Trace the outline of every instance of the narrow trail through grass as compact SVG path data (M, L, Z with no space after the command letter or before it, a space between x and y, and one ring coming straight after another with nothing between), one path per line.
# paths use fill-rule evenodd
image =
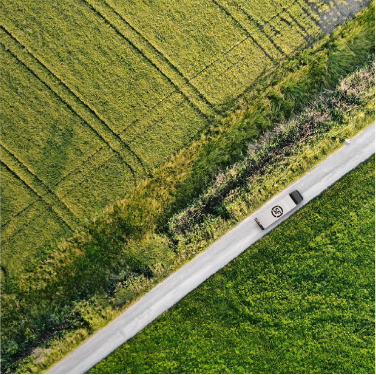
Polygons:
M8 53L10 53L33 75L38 79L66 105L72 112L83 120L109 148L119 155L127 166L134 177L136 173L130 164L136 165L134 160L130 159L131 154L124 143L119 141L108 128L78 97L74 95L68 87L62 82L31 54L25 50L23 46L18 43L4 28L0 29L7 34L1 35L2 39L1 43L5 43L4 45ZM86 164L88 160L92 155L89 158L76 166L76 170L82 171L82 166ZM139 164L143 167L142 161L139 161ZM9 37L14 39L10 41ZM74 171L69 172L74 174ZM145 170L142 172L145 174Z
M143 162L139 156L131 150L129 146L125 143L119 137L106 123L99 115L96 111L87 104L83 100L80 96L69 88L65 82L60 78L48 67L34 55L30 52L29 56L34 60L32 65L38 65L45 70L49 78L55 81L55 88L57 84L63 87L64 91L74 98L78 103L83 105L88 112L96 118L95 125L91 125L84 119L85 122L99 135L101 139L105 141L108 146L117 153L118 153L132 173L135 177L135 171L127 161L129 158L129 153L136 159L139 164L144 168ZM18 58L18 55L14 55L28 70L38 78L53 92L71 109L72 107L55 91L29 67L24 62ZM13 38L13 40L19 44L18 50L23 49L28 49L3 26L1 27L9 37ZM26 55L18 53L21 56ZM99 122L100 127L97 126ZM72 111L77 114L73 109Z
M115 9L109 5L105 0L86 0L97 12L101 11L107 14L106 19L111 23L118 24L122 34L127 40L132 42L137 50L157 66L161 73L167 76L174 85L177 91L181 92L192 104L192 105L197 107L207 119L215 115L215 111L212 104L207 99L188 79L185 75L164 56L162 52L155 47L143 34L130 24L128 20ZM123 26L127 26L126 30Z
M10 172L19 179L51 209L55 212L58 218L73 231L77 224L77 219L74 214L38 177L31 171L12 153L2 144L1 146L2 162Z

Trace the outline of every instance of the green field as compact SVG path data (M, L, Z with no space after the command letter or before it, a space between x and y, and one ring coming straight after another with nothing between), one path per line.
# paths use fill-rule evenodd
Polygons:
M90 373L348 373L375 373L374 331L374 235L375 160L373 156L308 204L195 290L133 338L92 369Z
M273 70L279 61L318 37L322 27L321 22L331 11L341 17L335 2L292 0L268 1L264 3L226 0L201 2L102 0L70 0L60 4L43 1L26 2L17 0L10 2L0 2L1 18L0 38L3 71L1 84L3 88L2 103L3 202L6 207L2 222L3 264L13 276L23 274L23 263L31 267L44 257L50 246L73 233L76 227L98 214L107 206L131 191L142 178L153 173L154 168L164 163L171 154L188 145L208 126L223 104L232 100L256 82L264 72Z
M217 173L243 157L249 144L280 122L298 111L324 89L334 89L344 76L374 60L374 6L330 36L319 39L321 30L328 30L347 19L347 12L366 6L370 1L267 1L260 7L257 1L159 1L71 0L57 4L39 0L32 3L19 1L0 1L1 16L0 39L2 74L1 114L2 118L1 141L2 214L1 219L2 263L2 365L5 372L12 372L21 364L29 371L37 372L46 367L116 315L149 287L165 277L185 261L165 231L171 216L185 208L211 184ZM363 127L370 117L368 108L358 125ZM321 41L310 49L304 49L316 39ZM191 257L204 241L193 246ZM118 294L115 280L122 279Z

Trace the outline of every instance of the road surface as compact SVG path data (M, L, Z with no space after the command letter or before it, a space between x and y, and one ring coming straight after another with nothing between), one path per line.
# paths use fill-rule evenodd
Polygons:
M375 153L375 123L351 140L345 142L344 146L268 202L256 212L240 223L233 229L210 246L207 250L200 254L153 289L125 311L116 319L101 330L96 333L79 347L46 372L58 374L84 373L141 330L212 275L222 268L301 207L306 204L355 167ZM263 232L253 219L266 209L270 209L278 200L295 190L299 190L304 199L297 207Z

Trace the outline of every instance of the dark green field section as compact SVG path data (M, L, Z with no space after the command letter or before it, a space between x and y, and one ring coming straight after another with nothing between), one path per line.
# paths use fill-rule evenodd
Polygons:
M244 374L317 374L329 373L362 374L375 373L374 271L374 226L375 160L373 156L309 203L214 275L160 317L90 370L89 373L126 374L173 374L239 373Z
M62 2L40 0L30 1L0 1L1 22L0 33L2 76L1 114L2 118L1 150L3 185L2 224L3 262L10 272L22 273L22 264L44 255L48 246L71 233L81 224L127 193L156 167L161 165L175 152L188 145L207 127L222 105L242 94L266 72L270 72L281 59L314 40L320 34L325 13L335 17L338 12L332 2L294 0L252 1L215 0L195 1L69 0Z

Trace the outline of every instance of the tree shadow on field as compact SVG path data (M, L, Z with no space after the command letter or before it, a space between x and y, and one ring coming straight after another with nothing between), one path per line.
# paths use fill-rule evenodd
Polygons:
M330 34L335 28L344 23L355 16L359 12L370 4L372 0L364 0L358 1L354 0L338 1L333 2L328 0L325 0L322 2L327 4L327 10L320 9L316 3L305 0L313 11L318 14L320 18L318 22L321 29L325 34Z

